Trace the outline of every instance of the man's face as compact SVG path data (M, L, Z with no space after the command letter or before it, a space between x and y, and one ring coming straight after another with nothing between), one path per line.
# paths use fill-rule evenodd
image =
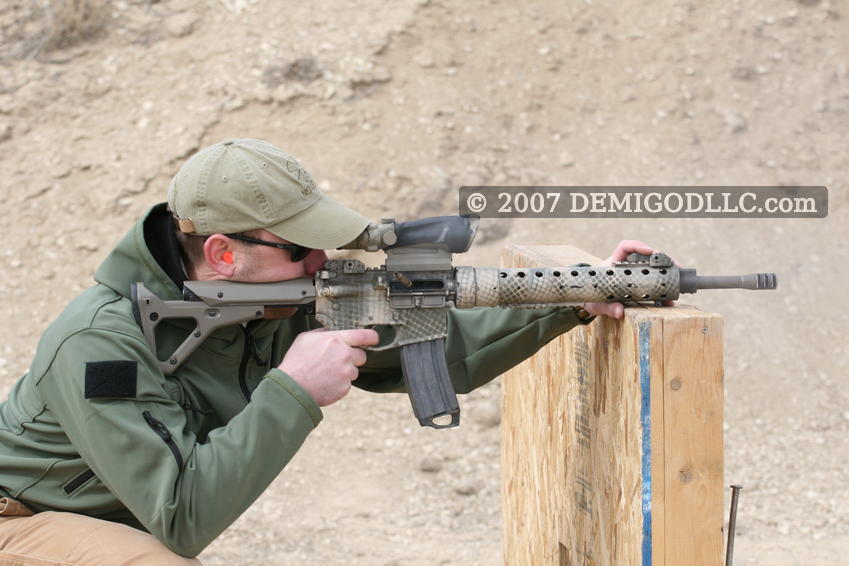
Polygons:
M306 258L297 262L292 261L289 251L267 246L242 242L238 242L245 255L245 261L242 262L243 268L234 280L253 283L276 282L289 280L304 277L312 277L329 258L323 250L312 250ZM266 230L261 230L256 237L265 241L284 244L292 243L277 236Z

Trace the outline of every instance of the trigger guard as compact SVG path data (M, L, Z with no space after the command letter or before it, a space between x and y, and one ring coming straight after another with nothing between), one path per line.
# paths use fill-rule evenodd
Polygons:
M396 344L397 336L397 331L395 327L391 325L382 324L365 326L364 328L375 330L378 333L379 341L377 345L365 347L369 350L380 351L396 347L400 344Z

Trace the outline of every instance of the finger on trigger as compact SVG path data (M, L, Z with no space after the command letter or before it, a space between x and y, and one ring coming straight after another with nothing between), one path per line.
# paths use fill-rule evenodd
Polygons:
M350 329L339 331L341 339L348 345L354 347L377 345L379 341L379 335L375 330L369 329Z

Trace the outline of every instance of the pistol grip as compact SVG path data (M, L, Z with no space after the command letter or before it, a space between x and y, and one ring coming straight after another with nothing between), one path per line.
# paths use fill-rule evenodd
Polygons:
M422 342L407 344L401 347L401 356L404 380L410 399L414 413L421 425L436 428L451 428L459 425L460 413L458 401L448 372L444 349L444 338ZM450 416L450 423L438 423L436 419Z

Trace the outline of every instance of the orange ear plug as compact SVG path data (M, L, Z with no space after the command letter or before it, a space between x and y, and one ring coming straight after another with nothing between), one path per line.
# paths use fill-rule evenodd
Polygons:
M225 263L229 264L233 264L234 260L233 256L233 252L227 251L222 255L222 259Z

